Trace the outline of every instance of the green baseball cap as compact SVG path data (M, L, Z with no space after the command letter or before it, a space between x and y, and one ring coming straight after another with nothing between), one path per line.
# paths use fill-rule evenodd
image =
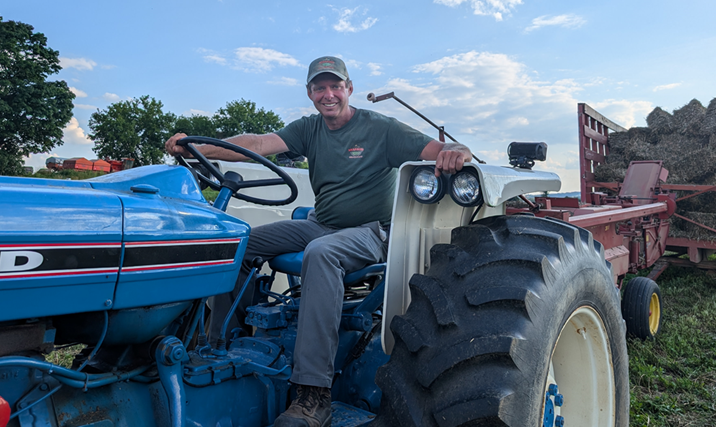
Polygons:
M308 71L307 83L310 83L317 75L328 72L333 74L345 81L349 79L349 76L344 62L340 58L329 56L324 56L313 61L310 65Z

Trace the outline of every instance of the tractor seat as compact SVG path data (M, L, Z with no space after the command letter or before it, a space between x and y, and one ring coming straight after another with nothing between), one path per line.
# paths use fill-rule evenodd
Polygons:
M272 270L289 275L297 276L301 275L302 262L304 251L299 252L282 254L269 261L269 265ZM369 265L359 270L349 273L344 276L344 285L348 286L362 281L369 277L383 274L386 267L385 263L374 264Z
M270 260L268 264L272 270L289 275L297 276L301 276L302 263L304 252L299 252L282 254ZM384 274L387 263L371 264L357 271L347 273L344 277L344 285L349 286L356 283L361 282L370 277ZM292 219L306 219L313 208L305 207L299 207L294 210L292 214Z

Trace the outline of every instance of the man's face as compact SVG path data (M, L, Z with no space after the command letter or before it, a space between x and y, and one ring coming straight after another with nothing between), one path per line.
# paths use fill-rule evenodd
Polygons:
M349 111L349 97L352 93L353 89L350 83L346 87L346 82L334 75L329 73L323 73L314 78L309 85L308 90L308 97L312 100L315 107L325 118L338 118L345 114Z

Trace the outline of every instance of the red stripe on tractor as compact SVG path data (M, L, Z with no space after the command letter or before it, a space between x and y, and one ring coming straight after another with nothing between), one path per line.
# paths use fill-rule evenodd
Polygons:
M16 248L20 247L24 248L41 247L65 247L90 246L99 246L120 247L122 243L118 242L107 242L103 243L42 243L22 244L0 245L0 249L5 248Z
M83 270L74 271L60 272L56 271L52 272L32 273L21 274L17 275L6 275L0 274L0 279L32 278L37 277L62 276L75 275L98 274L118 273L119 269L114 267L113 269L99 270L81 271Z
M223 265L227 264L231 264L235 261L231 260L227 260L223 261L205 262L178 264L174 264L160 265L137 267L127 267L122 269L122 271L127 272L132 272L153 270L166 269L173 269L202 266Z
M133 242L126 242L124 246L149 245L155 245L160 246L169 245L191 243L189 244L202 243L235 243L241 242L242 238L238 238L234 239L210 239L188 240L166 241L155 241Z

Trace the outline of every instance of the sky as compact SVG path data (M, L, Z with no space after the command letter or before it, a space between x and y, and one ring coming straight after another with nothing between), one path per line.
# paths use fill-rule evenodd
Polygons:
M449 132L488 164L507 165L506 146L513 141L548 143L547 161L534 167L560 174L563 192L579 189L577 103L584 102L624 127L646 126L645 117L657 106L670 112L697 98L706 106L716 95L716 31L713 23L716 7L714 0L607 0L580 2L561 0L337 0L317 1L177 0L109 1L3 0L0 4L0 17L29 24L47 36L49 47L58 50L63 70L51 78L65 80L76 95L72 119L64 130L64 144L47 153L33 155L25 162L38 170L49 156L95 158L88 124L92 114L116 102L148 95L162 102L165 110L180 115L211 115L230 101L245 99L278 114L285 123L315 112L305 88L308 63L319 56L330 55L343 57L355 86L350 104L391 115L437 139L437 131L393 100L369 103L367 93L393 93Z

